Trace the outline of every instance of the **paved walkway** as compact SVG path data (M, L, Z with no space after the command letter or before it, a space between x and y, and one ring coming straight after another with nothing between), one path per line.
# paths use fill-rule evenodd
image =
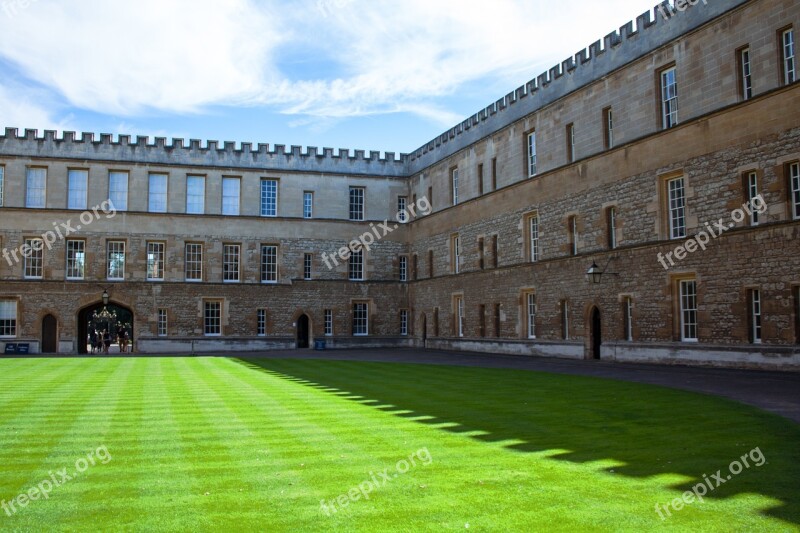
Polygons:
M800 373L665 365L621 363L598 361L539 358L486 354L472 354L427 350L399 349L363 349L319 351L303 350L248 353L240 358L291 358L368 361L504 368L599 377L656 385L725 397L775 413L800 424Z

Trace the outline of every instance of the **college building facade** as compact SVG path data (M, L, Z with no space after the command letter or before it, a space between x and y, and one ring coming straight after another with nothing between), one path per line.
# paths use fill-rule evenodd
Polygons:
M143 353L200 353L306 347L321 339L330 348L409 346L524 355L800 369L800 100L795 43L800 7L794 0L700 0L656 7L409 154L209 142L64 132L6 129L0 142L0 345L28 344L32 353L85 353L88 321L108 304L130 313L134 350Z

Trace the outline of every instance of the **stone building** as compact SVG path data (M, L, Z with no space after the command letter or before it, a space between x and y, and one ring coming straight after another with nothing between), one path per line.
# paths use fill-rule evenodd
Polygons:
M324 338L329 348L407 346L531 355L785 368L800 368L800 97L794 41L800 6L792 0L698 0L658 6L409 154L192 141L104 135L7 130L0 140L0 344L28 344L32 352L85 352L86 320L107 301L133 315L132 332L137 352L179 353L302 347Z

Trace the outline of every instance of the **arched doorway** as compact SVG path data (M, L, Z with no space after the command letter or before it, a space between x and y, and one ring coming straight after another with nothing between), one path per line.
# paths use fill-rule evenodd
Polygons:
M593 359L597 360L601 359L602 333L602 323L600 310L596 307L593 307L591 314L591 354Z
M310 322L309 318L305 313L297 319L297 348L300 349L309 348L310 344Z
M48 354L53 354L58 352L58 321L52 314L48 314L42 318L41 337L41 353Z
M127 332L128 339L133 342L134 322L134 315L131 309L120 304L110 303L106 306L99 302L81 309L78 314L78 332L77 341L79 354L87 354L92 350L89 341L92 332L96 330L99 335L105 328L111 332L113 345L110 352L119 352L119 347L116 343L116 335L118 331ZM128 351L132 351L129 346Z

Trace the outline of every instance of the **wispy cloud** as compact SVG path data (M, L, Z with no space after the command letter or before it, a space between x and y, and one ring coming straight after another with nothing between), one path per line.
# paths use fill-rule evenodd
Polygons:
M295 124L303 124L303 117L334 121L348 117L409 112L448 127L464 117L447 102L468 84L485 84L510 90L648 8L653 0L608 0L604 2L508 0L479 1L457 0L301 0L288 4L274 0L193 0L118 2L40 0L18 14L0 33L0 55L15 65L21 73L76 108L129 118L145 112L201 113L209 106L264 106L295 117ZM29 102L16 107L18 119L37 124L52 124L52 113ZM287 71L281 60L289 54L313 57L318 68ZM0 87L0 109L8 122L14 115L13 98L5 97Z

